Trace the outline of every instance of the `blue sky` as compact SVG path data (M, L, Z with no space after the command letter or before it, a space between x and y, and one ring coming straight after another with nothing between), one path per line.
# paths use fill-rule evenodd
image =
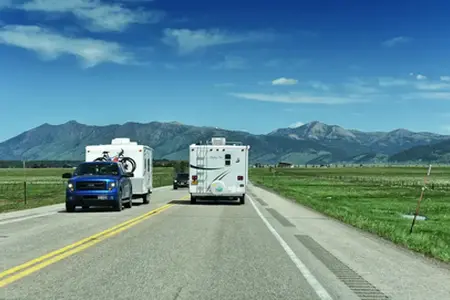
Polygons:
M345 127L369 131L407 128L416 131L450 132L450 30L448 17L449 1L346 1L316 0L242 1L121 0L111 1L89 0L34 0L28 1L0 0L0 87L1 111L0 141L45 123L60 124L74 119L82 123L100 125L125 122L178 121L186 124L215 126L266 134L274 129L316 120Z

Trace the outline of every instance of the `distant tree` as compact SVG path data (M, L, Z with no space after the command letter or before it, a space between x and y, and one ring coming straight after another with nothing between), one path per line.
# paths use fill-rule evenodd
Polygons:
M187 161L182 161L179 163L180 171L181 172L188 172L188 168L189 166Z

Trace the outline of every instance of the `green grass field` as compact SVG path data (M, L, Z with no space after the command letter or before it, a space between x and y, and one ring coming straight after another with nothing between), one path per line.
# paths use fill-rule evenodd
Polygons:
M25 175L23 169L0 169L0 212L11 211L36 207L64 202L65 193L65 188L67 180L62 179L61 175L66 172L72 172L74 169L63 169L50 168L46 169L26 169ZM163 186L172 184L173 176L173 168L154 168L153 173L153 183L154 187Z
M444 167L433 169L431 173L421 206L420 214L429 218L424 221L417 221L413 233L409 234L410 227L412 220L403 218L401 214L414 214L415 209L420 195L427 169L410 167L373 167L369 168L315 168L273 169L273 173L268 169L250 169L250 178L253 183L266 187L288 198L293 199L306 206L359 228L373 233L416 251L450 263L450 168Z

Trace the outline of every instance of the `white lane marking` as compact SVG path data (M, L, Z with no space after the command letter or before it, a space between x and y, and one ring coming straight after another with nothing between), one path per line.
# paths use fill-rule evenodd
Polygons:
M30 219L46 216L53 215L57 213L58 212L51 212L47 213L39 214L29 216L19 217L13 219L2 221L0 219L0 225L8 224L12 223L19 222Z
M325 300L333 300L333 299L326 290L319 282L302 261L298 258L294 252L285 241L272 226L260 211L257 207L252 198L247 195L247 197L259 216L265 224L269 230L275 237L293 262L319 297L320 299Z

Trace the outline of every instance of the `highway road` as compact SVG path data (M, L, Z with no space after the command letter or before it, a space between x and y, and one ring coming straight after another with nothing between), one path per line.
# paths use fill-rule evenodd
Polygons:
M360 299L364 300L393 299L450 299L450 269L445 265L436 263L317 213L262 189L251 185L246 204L242 206L227 202L190 204L185 189L174 191L169 188L155 189L150 205L138 205L120 212L111 212L99 209L70 213L65 213L62 205L58 205L0 215L0 244L1 250L0 299L97 299L209 299L258 299Z

